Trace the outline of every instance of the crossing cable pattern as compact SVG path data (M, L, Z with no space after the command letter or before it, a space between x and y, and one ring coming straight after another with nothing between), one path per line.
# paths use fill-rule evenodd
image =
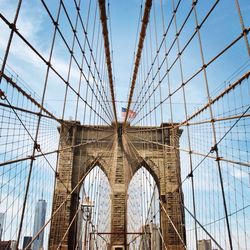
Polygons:
M34 2L31 7L26 1L22 0L8 4L2 3L0 14L0 22L2 32L1 41L5 48L1 48L1 70L0 75L1 89L0 93L1 97L1 177L0 203L1 221L5 223L1 229L1 240L13 240L18 247L22 246L24 236L31 236L34 245L39 235L44 235L44 245L48 245L48 236L51 218L52 198L55 180L61 183L68 193L83 185L82 175L76 187L70 188L62 177L57 172L57 161L59 152L65 152L92 144L98 147L98 142L109 139L112 146L112 140L110 136L101 138L97 132L101 130L100 125L111 125L117 113L110 104L109 100L114 97L114 90L110 88L110 80L107 74L109 66L105 60L105 43L101 35L102 24L101 23L98 2L75 0L71 2L61 1L52 6L50 1L43 0ZM75 145L64 147L59 147L59 134L56 127L64 125L71 127L70 123L65 123L65 120L74 119L76 121L96 127L97 137L91 140L81 137ZM42 198L47 204L45 226L41 228L34 228L36 203ZM99 210L95 215L94 220L102 220L99 226L107 222L103 220ZM21 63L28 74L23 75L18 66ZM26 32L27 22L31 27L32 33ZM37 40L37 36L44 36L44 41ZM52 101L57 98L61 100L59 104ZM104 181L99 181L100 188ZM64 201L60 209L64 209ZM41 97L35 93L42 93ZM30 19L27 21L27 13ZM20 75L27 80L22 79Z
M140 133L127 130L127 140L145 143L145 147L151 148L153 153L156 146L180 152L182 180L178 188L184 192L184 203L186 231L186 245L188 249L198 249L198 241L204 239L210 239L212 246L222 249L234 249L247 248L249 239L247 222L249 218L249 112L250 108L249 99L249 23L245 14L246 5L234 0L234 5L221 1L214 1L207 3L200 1L180 1L163 1L159 4L153 2L136 82L131 90L135 93L130 101L132 110L137 116L128 116L127 125L144 127ZM149 140L147 134L152 132L152 139L157 132L180 128L182 133L178 147L165 144L163 134L161 141ZM216 17L225 9L231 14L219 21ZM236 60L236 54L241 56L241 60ZM224 37L218 35L223 29ZM139 152L135 145L130 147ZM225 31L230 28L230 34ZM230 27L226 26L230 21Z
M247 249L249 245L249 166L249 118L250 114L249 59L249 21L245 13L248 6L243 1L233 0L229 1L215 0L210 2L202 1L165 0L157 1L145 0L143 4L144 12L132 77L124 128L131 126L142 126L141 132L125 134L131 154L143 158L133 141L140 141L145 149L164 158L165 153L172 152L181 159L181 182L177 188L184 193L185 226L186 238L165 209L159 196L159 189L152 175L142 166L131 181L128 191L128 230L136 233L127 237L129 248L156 249L159 241L167 249L160 227L160 213L165 213L175 233L175 238L186 249L198 249L198 240L211 240L212 247L223 249ZM0 78L0 160L0 219L3 223L0 233L0 240L12 240L21 248L24 236L33 237L28 247L37 242L39 236L44 235L44 245L48 245L48 235L52 218L60 225L57 215L66 211L67 200L75 190L80 190L82 203L88 199L93 202L92 216L88 218L80 205L58 243L58 249L62 246L75 221L80 222L77 238L77 247L99 248L110 243L110 237L96 232L110 232L110 186L97 161L105 156L111 163L114 143L113 133L101 138L102 125L112 125L113 120L117 123L114 85L111 29L107 19L105 1L60 0L56 4L46 0L38 0L31 3L26 0L19 0L1 5L0 16L1 39L0 50L1 65ZM66 154L74 150L91 147L101 151L102 143L108 143L107 148L92 162L91 167L84 176L78 175L74 186L70 186L65 178L58 174L57 166L60 153ZM96 130L96 137L82 133L74 145L59 145L59 135L57 127L64 126L69 129L79 121L84 125L90 125ZM39 228L34 228L36 205L40 199L47 202L45 224ZM52 214L52 197L55 182L61 183L68 195L62 198L60 205ZM179 147L166 144L163 130L182 129ZM85 152L80 150L79 160L85 164ZM130 116L130 110L136 113L135 117ZM221 15L227 9L229 16ZM159 160L155 167L159 169L161 165ZM156 134L161 131L161 140ZM145 136L150 131L151 139ZM175 210L172 215L179 216ZM71 136L66 134L66 140Z
M133 235L129 235L128 244L130 249L137 249L141 247L144 249L151 247L153 250L158 248L157 242L157 237L153 237L152 236L153 240L152 244L150 240L149 234L153 231L155 235L158 235L160 231L159 226L160 221L159 204L159 196L158 189L154 180L148 171L143 167L139 170L138 170L131 181L130 186L128 191L129 195L128 204L128 231L137 233L140 232L143 234Z
M89 223L89 225L82 226L82 232L80 236L79 242L83 245L85 244L84 235L85 237L85 231L89 230L89 233L86 232L87 235L90 235L87 244L87 248L94 247L97 249L104 245L109 246L107 245L110 241L109 235L104 235L100 237L99 235L94 233L101 232L110 232L111 218L111 205L110 196L111 192L109 182L107 178L100 168L96 167L97 168L93 169L85 180L82 192L84 197L89 197L91 201L92 201L94 205L92 213L92 217L90 222L84 220L84 223Z

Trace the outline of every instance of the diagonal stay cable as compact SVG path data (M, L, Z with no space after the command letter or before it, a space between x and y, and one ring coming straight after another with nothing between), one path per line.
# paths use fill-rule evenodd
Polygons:
M12 109L17 118L27 133L28 135L34 143L34 148L39 152L41 152L41 154L44 158L50 167L56 175L56 176L58 179L66 189L67 191L68 189L64 183L59 177L51 164L48 159L43 153L41 150L40 146L33 137L30 132L25 125L22 120L19 116L14 108ZM6 96L2 96L1 92L0 91L1 99L2 99L3 97L11 108L11 104ZM34 159L34 157L29 157L30 160Z
M168 219L173 227L178 237L182 243L185 249L187 249L187 248L184 241L181 236L172 220L166 210L162 204L161 200L159 199L160 204L163 208L163 210L166 214ZM147 162L146 158L143 157L138 151L131 141L131 139L129 143L132 145L133 149L139 156L140 157L146 162ZM137 158L139 157L135 155L138 161L139 160L140 162L140 159ZM145 179L148 181L150 181L147 178ZM127 138L129 139L128 136Z
M74 50L70 48L65 36L62 31L59 27L59 23L54 19L51 12L48 7L44 1L45 0L41 0L42 3L51 20L62 40L67 49L75 63L76 63L77 67L84 78L87 84L96 98L103 110L106 114L111 120L111 116L108 109L107 108L105 102L104 104L106 108L105 110L103 106L100 101L97 97L97 95L94 90L90 83L89 77L87 77L82 68L75 55L74 54ZM73 27L72 22L70 18L66 8L64 5L63 1L60 2L63 8L68 21L71 27L73 34L74 39L77 43L80 48L83 57L89 69L89 73L91 74L93 81L97 87L98 92L101 96L104 103L104 98L101 94L98 84L93 73L91 69L91 66L87 59L86 54L86 53L82 47L81 43L77 35L77 33L75 27ZM89 43L89 50L92 51L91 53L93 53L93 49L92 48ZM86 31L84 31L85 35L87 38ZM68 83L68 80L65 81ZM67 84L67 86L69 85L71 84ZM93 61L96 63L95 60ZM96 65L95 64L95 67L96 69ZM107 95L106 98L107 100Z
M184 120L179 123L168 125L167 126L148 128L141 130L142 132L149 131L162 130L166 129L173 128L173 129L178 127L194 125L211 122L211 120L200 121L192 123L190 121L206 110L209 106L209 102L203 106L193 113L189 115L187 119ZM250 71L248 71L242 76L237 80L231 84L225 89L217 95L217 96L210 100L210 103L213 104L218 101L226 95L232 91L246 79L248 79L250 75ZM241 115L224 117L225 118L214 118L215 123L217 121L235 119L239 118L242 114ZM242 116L249 116L246 114ZM129 132L132 133L134 132Z
M220 250L224 250L223 249L219 244L214 238L205 228L193 215L186 207L187 206L183 206L185 205L181 203L181 204L184 208L189 214L197 223L210 238L217 246L217 248L218 246Z
M39 236L41 232L43 232L45 228L51 221L62 207L67 201L68 199L79 186L83 181L88 174L89 174L92 169L93 165L94 167L95 165L105 152L105 151L97 157L92 163L89 169L82 177L75 186L67 195L66 197L59 206L54 212L51 216L46 223L44 223L43 227L39 230L26 247L25 249L29 249L34 241ZM111 146L109 145L106 147L108 152L108 149L109 148L110 148L114 145L112 144ZM109 151L110 153L112 150Z
M88 24L87 23L86 27L85 27L81 13L81 11L80 7L78 7L76 0L74 0L74 3L77 10L77 14L79 17L80 23L82 27L84 34L86 43L89 49L91 57L94 63L94 66L98 76L99 80L101 84L102 89L106 98L107 101L108 99L107 94L104 88L103 84L104 80L101 78L101 74L99 69L98 69L96 60L93 53L93 50L90 43L88 36L87 28ZM80 41L78 41L78 44L82 51L84 51L82 48ZM111 109L110 104L109 107L109 111L112 112ZM76 34L77 41L79 39ZM85 59L85 54L84 57Z
M93 108L82 96L77 93L77 92L66 80L53 66L50 62L46 60L44 56L25 38L18 30L18 29L12 27L10 22L0 13L0 19L2 19L6 24L14 29L15 32L18 37L35 53L44 63L48 65L51 70L55 73L64 84L69 86L69 87L73 92L75 94L91 109L97 116L101 118L103 122L104 122L108 125L110 125L110 123L105 119L95 110ZM85 75L82 69L81 68L81 73L82 73L84 77ZM97 100L98 100L97 96L98 95L94 94ZM101 104L100 104L101 106L103 105Z
M34 155L34 159L48 155L56 153L60 153L61 152L70 149L79 148L77 147L85 146L89 144L96 143L100 142L114 135L107 135L109 136L102 137L98 139L88 141L88 142L76 144L77 145L70 146L63 148L55 150L54 150L47 152L42 152L44 153ZM32 156L29 156L25 157L12 160L2 162L1 164L0 162L0 167L4 167L3 166L15 163L20 162L27 160L32 159Z
M164 103L172 96L182 89L182 87L186 85L199 74L201 73L203 69L208 67L209 66L221 56L234 45L243 37L244 37L244 33L242 33L239 35L229 44L217 54L209 61L200 68L193 74L184 82L181 84L171 93L166 97L158 104L153 107L150 111L133 124L134 125L138 124L141 121L145 118L151 113L158 108ZM137 113L139 113L148 101L152 95L154 93L151 93ZM168 72L168 70L164 75L160 81L162 82L165 77L167 76ZM248 28L247 31L248 33L250 30L250 28ZM176 61L178 58L177 56ZM152 90L155 91L156 89Z
M241 119L250 109L250 104L245 111L242 114L234 123L224 134L216 144L212 146L210 150L203 158L193 169L180 184L177 188L178 189L182 186L185 181L191 177L193 177L193 174L196 169L205 161L205 159L209 157L209 155L217 150L218 150L218 146L228 134L236 125ZM161 145L162 146L164 146L164 144L156 143L158 142L149 141L148 142ZM215 159L218 161L222 160L223 159L219 157ZM177 150L177 148L174 148L173 146L173 148ZM142 137L141 139L143 140Z
M186 248L186 246L179 233L173 222L170 217L162 203L162 202L159 198L159 201L164 213L168 216L167 217L174 229L182 243L185 248ZM198 221L197 220L189 210L188 211L192 217L196 220L197 224L199 224L199 225L210 237L215 243L216 245L220 247L221 250L222 248L220 246L207 230L203 227L201 223ZM131 141L130 142L133 146L134 150L136 150L138 154L139 153ZM140 155L141 159L142 158L144 157Z

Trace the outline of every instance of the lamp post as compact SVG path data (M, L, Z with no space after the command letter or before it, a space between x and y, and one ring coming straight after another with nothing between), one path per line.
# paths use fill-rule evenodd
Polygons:
M83 219L85 220L85 224L84 241L84 250L87 250L87 234L88 224L91 219L92 209L94 206L93 202L91 202L89 197L86 197L84 201L80 204L82 213L83 215Z

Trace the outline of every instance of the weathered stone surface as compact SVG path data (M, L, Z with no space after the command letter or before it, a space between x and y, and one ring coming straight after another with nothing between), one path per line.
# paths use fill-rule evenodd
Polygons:
M60 152L59 158L58 169L59 177L63 181L64 185L58 179L56 182L53 205L53 213L55 213L62 202L67 198L65 203L52 219L49 242L50 249L57 247L60 243L68 249L74 249L76 244L77 226L73 224L67 234L67 229L79 205L79 194L80 186L74 190L73 194L69 196L67 192L71 192L74 187L80 182L91 169L97 165L104 171L110 183L112 192L111 227L111 245L122 245L126 246L126 214L127 192L129 183L136 171L143 166L152 174L158 186L161 199L161 230L167 249L184 249L181 239L185 240L184 213L182 204L183 202L183 195L180 186L180 164L178 147L181 131L177 129L173 129L168 124L164 124L165 129L161 129L154 127L129 127L121 134L121 123L119 129L106 126L82 126L78 123L74 122L68 122L60 128L60 144L61 148L69 148ZM103 140L96 142L95 141L103 137Z

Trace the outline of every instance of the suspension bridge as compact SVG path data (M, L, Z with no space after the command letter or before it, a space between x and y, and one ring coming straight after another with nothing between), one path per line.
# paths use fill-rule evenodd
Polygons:
M250 249L250 62L249 32L250 28L250 4L248 0L133 0L125 1L103 0L33 0L0 0L0 222L0 249L59 249L158 250L162 249L175 250Z

